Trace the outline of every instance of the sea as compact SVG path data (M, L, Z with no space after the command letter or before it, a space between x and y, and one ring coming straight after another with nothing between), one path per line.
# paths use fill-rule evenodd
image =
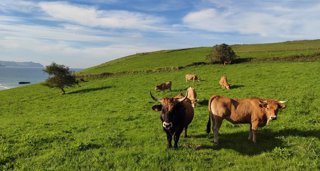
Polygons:
M30 82L30 84L33 84L39 83L44 81L48 78L48 74L43 71L43 68L32 68L8 67L0 67L0 90L4 90L20 86L29 85L29 84L19 84L19 82ZM80 69L69 69L76 72L82 70Z

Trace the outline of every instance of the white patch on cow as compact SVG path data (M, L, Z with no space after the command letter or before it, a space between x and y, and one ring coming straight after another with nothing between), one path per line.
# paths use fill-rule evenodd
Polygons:
M272 119L270 116L267 121L267 125L269 125L269 123Z

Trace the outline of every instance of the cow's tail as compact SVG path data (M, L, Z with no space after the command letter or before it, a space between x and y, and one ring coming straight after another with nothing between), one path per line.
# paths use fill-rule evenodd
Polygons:
M211 104L214 98L218 97L216 96L212 96L209 101L208 103L208 107L209 115L208 119L206 132L209 133L210 133L211 127L211 123L213 112L212 114L211 108Z
M211 129L211 113L209 110L209 116L207 124L206 132L209 134Z

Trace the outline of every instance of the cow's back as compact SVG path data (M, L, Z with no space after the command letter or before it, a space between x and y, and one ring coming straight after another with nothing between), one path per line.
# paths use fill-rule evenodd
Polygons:
M196 91L191 87L189 87L187 91L188 93L188 98L191 100L196 100L197 96Z
M192 79L194 76L190 74L186 74L185 76L186 80L192 80Z
M221 76L220 81L219 79L219 84L223 86L225 86L227 83L227 78L225 76Z
M224 118L233 123L250 123L251 121L251 116L254 115L260 115L262 112L260 107L259 106L259 99L255 98L245 99L232 99L227 97L219 96L213 96L210 98L209 105L209 110L215 115Z
M247 123L251 122L252 115L256 115L259 119L259 115L263 115L263 112L260 106L259 107L260 101L260 99L256 98L248 98L246 99L240 99L235 102L238 102L234 104L233 114L232 114L231 118L234 122L239 123Z

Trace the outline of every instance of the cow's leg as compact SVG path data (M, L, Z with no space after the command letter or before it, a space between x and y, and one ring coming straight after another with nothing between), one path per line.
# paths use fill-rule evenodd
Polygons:
M251 123L249 129L249 133L248 140L250 140L251 142L252 138L252 127Z
M223 120L224 119L218 116L214 116L214 143L218 144L219 139L218 135L219 137L219 130L221 126Z
M174 148L178 148L178 143L180 136L181 132L182 134L183 128L182 126L182 128L176 131L174 135Z
M166 132L167 136L167 140L168 146L167 144L168 148L170 148L172 147L172 135L170 133Z
M214 130L215 122L214 115L211 113L209 113L212 123L212 131L214 134ZM209 123L208 122L208 124L209 124Z
M251 129L252 135L252 140L255 144L256 142L256 135L258 128L258 122L253 122L252 125Z
M255 144L256 142L256 136L257 130L252 130L252 140Z

